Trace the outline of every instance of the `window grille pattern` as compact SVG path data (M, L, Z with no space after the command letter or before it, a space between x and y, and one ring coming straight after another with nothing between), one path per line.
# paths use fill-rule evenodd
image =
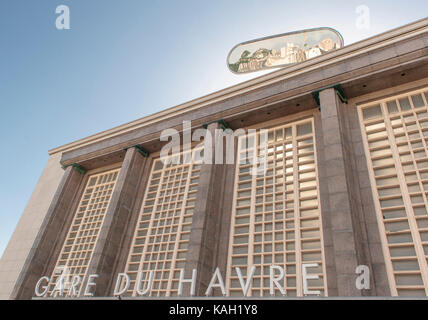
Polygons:
M141 290L147 289L150 271L155 271L150 296L176 296L178 291L178 283L180 271L184 266L190 234L196 194L199 182L201 163L200 156L204 150L196 149L192 152L183 153L178 156L165 158L165 164L159 159L155 160L152 169L142 208L139 216L132 246L128 259L125 273L130 277L130 285L126 295L138 296L137 291L136 281L141 279ZM180 158L179 164L175 161L176 157ZM141 272L141 278L137 277Z
M269 129L267 137L267 170L263 173L251 174L254 162L250 160L256 155L260 157L265 152L260 143L260 132L240 137L238 144L238 164L236 173L230 244L229 248L227 285L230 296L242 296L242 291L235 267L239 267L246 282L248 272L252 266L257 267L248 296L270 296L269 287L270 265L276 265L285 269L286 275L283 285L288 296L303 296L302 264L317 263L318 268L307 268L308 274L320 276L318 280L308 280L308 290L319 290L322 295L327 295L319 198L313 122L311 119ZM275 295L280 295L279 289L275 289Z
M428 269L427 265L428 251L428 203L427 199L428 187L428 110L427 106L428 94L426 89L386 99L369 105L359 107L359 113L361 126L370 175L372 188L376 206L378 220L392 295L407 296L424 296L428 294Z
M62 275L64 275L64 295L69 294L69 289L74 276L79 276L83 281L92 256L104 218L106 212L110 202L111 197L120 169L117 169L98 174L90 175L67 236L51 278L49 294L53 290L58 279ZM54 295L58 297L59 293L56 289Z

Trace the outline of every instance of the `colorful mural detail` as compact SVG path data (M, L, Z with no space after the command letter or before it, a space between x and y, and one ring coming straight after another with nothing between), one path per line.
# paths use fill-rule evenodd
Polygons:
M333 29L329 28L318 28L277 35L250 41L239 44L232 49L229 54L227 59L227 63L230 70L235 73L245 73L286 66L302 62L329 52L343 47L343 38L340 33Z

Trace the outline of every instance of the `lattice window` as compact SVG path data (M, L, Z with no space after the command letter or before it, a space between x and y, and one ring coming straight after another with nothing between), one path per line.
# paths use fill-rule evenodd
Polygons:
M66 275L65 280L64 293L68 294L70 285L73 280L73 276L79 276L83 280L86 274L99 233L103 222L120 169L117 169L97 174L90 175L70 228L51 278L49 294L51 294L60 275L62 274ZM55 290L55 296L58 296L59 292Z
M288 296L303 296L302 277L302 264L318 263L318 268L308 268L308 273L319 276L319 280L308 280L309 290L320 290L322 295L327 295L319 198L313 120L306 120L274 128L268 130L267 169L263 175L251 174L252 165L250 159L257 150L257 156L263 155L260 146L260 132L240 137L238 145L239 154L235 182L234 202L228 263L227 287L230 296L242 296L242 291L235 267L240 267L245 281L250 267L255 266L256 270L249 293L250 296L269 296L269 273L271 264L285 268L286 274L283 285ZM276 296L281 292L276 289Z
M393 295L412 296L424 296L428 294L428 269L427 265L428 251L428 203L427 199L428 187L428 157L427 153L428 137L428 110L427 105L428 93L425 89L379 101L359 108L360 121L369 169L371 182L375 203L390 285Z
M199 182L201 163L199 157L203 151L196 149L192 153L188 152L180 154L180 164L174 164L174 157L165 158L164 163L159 159L155 160L152 169L142 208L139 217L129 257L127 263L126 272L132 281L126 295L138 296L136 282L141 272L141 289L147 288L150 270L155 272L150 296L173 296L177 295L180 270L184 268L185 260L190 234L196 194ZM192 161L187 160L192 154Z

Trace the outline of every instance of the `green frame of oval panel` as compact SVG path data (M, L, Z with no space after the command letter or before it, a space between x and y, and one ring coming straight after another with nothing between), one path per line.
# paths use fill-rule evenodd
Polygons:
M308 29L298 31L270 36L240 43L234 46L230 51L227 57L226 63L230 71L236 74L242 74L278 68L296 64L307 60L313 58L313 57L306 58L307 51L304 48L304 42L301 47L296 45L289 50L293 49L293 55L282 56L282 49L288 49L282 46L280 56L271 54L274 48L260 48L250 52L244 49L241 54L239 59L232 64L230 60L231 56L238 47L252 45L258 42L263 42L271 39L296 36L301 34L304 38L307 33L321 31L319 32L326 31L336 35L339 42L333 42L336 47L325 52L320 45L326 38L322 40L317 44L310 47L308 51L313 50L318 50L319 54L315 55L314 57L319 56L343 47L344 45L344 41L342 35L335 29L327 27L322 27L318 28ZM242 55L246 51L253 55L262 50L260 53L264 55L269 52L265 60L254 61L253 65L262 62L262 67L257 66L253 69L249 68L248 70L238 71L241 63L241 59L253 59L251 57L247 58L248 55L243 58ZM285 60L297 60L293 62L283 63L265 66L268 59L279 61L282 59ZM238 69L235 70L230 66L238 64ZM304 55L304 59L302 60L302 55ZM285 39L283 43L287 43Z

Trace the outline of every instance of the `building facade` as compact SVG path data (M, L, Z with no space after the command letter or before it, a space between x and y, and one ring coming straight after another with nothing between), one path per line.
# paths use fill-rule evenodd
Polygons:
M238 266L246 280L255 266L247 295L254 297L270 296L270 266L277 265L286 271L281 283L288 296L310 296L309 291L321 296L428 296L428 19L423 19L332 52L271 73L155 114L49 151L50 157L30 200L0 261L0 299L29 299L35 296L35 286L45 276L46 296L59 296L54 287L64 268L82 279L75 295L84 296L86 287L97 277L91 293L100 297L113 296L119 273L127 273L130 282L121 295L135 297L151 282L150 297L170 297L179 295L181 270L185 279L191 279L196 268L195 296L204 296L216 270L223 276L226 296L243 296ZM186 131L183 121L191 121L191 134L204 127L214 135L220 130L243 130L245 134L233 136L235 161L211 164L200 160L207 146L195 143L194 148L170 156L169 161L162 161L159 154L166 142L160 140L161 131L170 128L177 130L184 138ZM356 267L368 266L370 286L363 289L356 287ZM266 156L266 168L262 173L252 174L253 166L249 158ZM314 279L304 281L305 264ZM266 130L266 149L261 148L262 130ZM183 295L190 295L190 283L184 283ZM217 286L211 295L224 295ZM273 295L282 296L280 289L275 287Z

